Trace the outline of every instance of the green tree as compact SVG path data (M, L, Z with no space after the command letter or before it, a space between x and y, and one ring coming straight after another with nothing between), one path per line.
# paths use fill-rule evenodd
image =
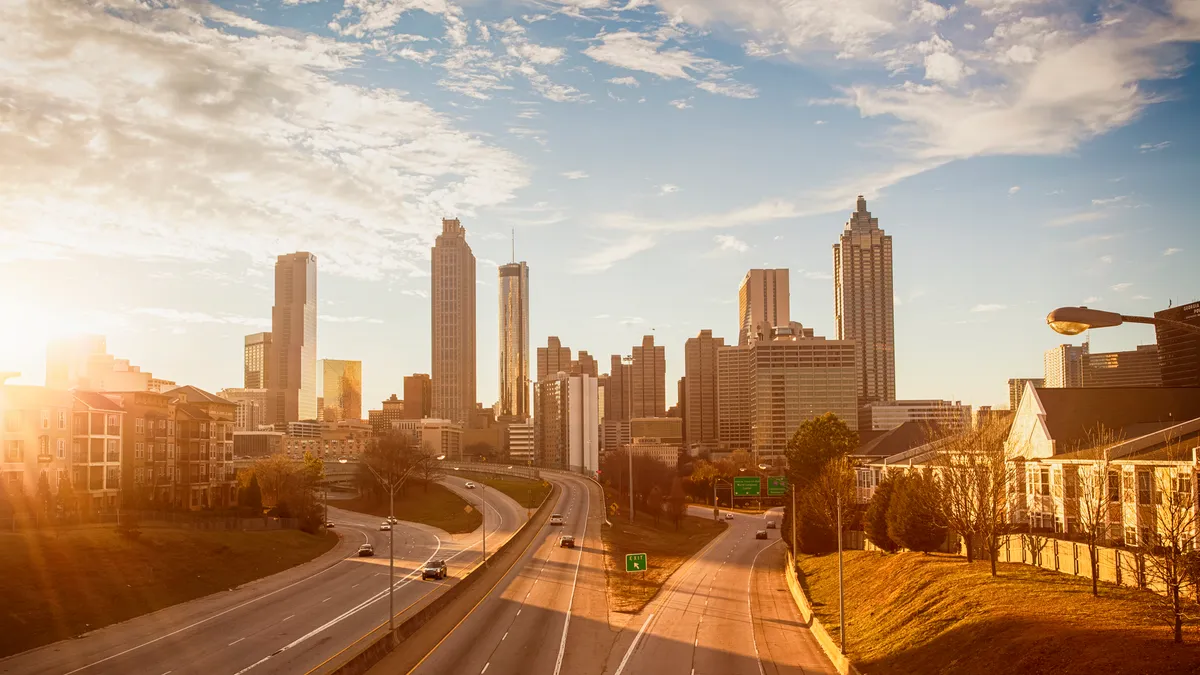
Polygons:
M686 495L683 486L683 482L681 478L675 477L672 482L671 490L667 504L668 513L672 520L675 529L678 530L681 526L684 515L685 516L687 507L686 502Z
M54 514L54 496L50 488L47 473L43 470L40 474L36 490L36 497L39 509L43 513L47 520L52 519Z
M72 518L76 515L77 507L77 497L72 482L69 477L65 477L59 486L59 491L57 497L58 504L65 518ZM0 504L0 512L3 512L3 506Z
M887 512L888 536L898 544L911 550L927 553L935 550L945 542L947 531L938 501L939 493L934 477L920 472L916 472L897 477Z
M655 484L648 494L646 500L646 507L652 516L655 525L657 528L663 509L663 497L661 489Z
M887 524L887 515L894 491L895 482L889 477L885 477L876 487L869 504L865 516L864 528L867 537L873 544L887 552L896 552L899 548L898 544L888 535Z
M709 461L699 459L694 462L691 474L687 477L686 482L690 489L692 496L701 498L709 504L713 494L713 486L715 481L720 475L717 465Z
M249 485L243 491L243 506L251 510L257 515L261 515L263 507L262 491L256 475L251 474Z
M790 478L795 484L803 488L816 479L824 468L831 460L847 456L858 447L858 435L833 413L827 413L803 423L787 444L785 452L788 463Z

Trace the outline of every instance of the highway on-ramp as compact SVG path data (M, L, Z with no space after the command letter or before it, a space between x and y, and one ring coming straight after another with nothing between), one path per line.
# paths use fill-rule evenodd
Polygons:
M0 674L92 675L142 673L151 675L305 673L388 620L388 533L379 531L380 518L330 507L330 516L343 538L332 551L309 563L226 592L222 592L0 660ZM444 585L420 580L419 567L430 558L446 558L452 576L460 576L480 558L482 531L453 536L431 527L402 521L395 527L395 605L397 613ZM486 498L485 519L489 552L503 543L525 522L527 510L497 490L465 490L462 479L451 476L441 481L477 507ZM376 558L358 558L355 552L364 541L375 545Z

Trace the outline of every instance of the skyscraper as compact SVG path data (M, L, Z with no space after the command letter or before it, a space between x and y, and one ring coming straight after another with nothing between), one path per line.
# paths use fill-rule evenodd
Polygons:
M323 421L334 422L342 420L362 420L362 361L356 361L325 359L320 362L322 375Z
M458 219L442 219L442 231L431 251L432 283L431 305L432 313L431 363L432 367L432 415L465 426L476 401L476 259L466 241L466 231Z
M580 350L577 359L571 361L571 374L576 375L585 374L594 377L599 377L597 361L585 350Z
M557 336L549 336L547 340L547 346L537 348L537 381L541 381L555 378L558 372L565 372L570 373L571 367L571 348L563 347L560 340Z
M631 413L632 417L664 417L666 412L665 395L665 346L654 346L654 336L645 335L641 346L634 346L632 356L632 392Z
M717 360L717 384L718 446L721 451L749 450L751 442L750 370L749 365L751 347L747 345L718 347Z
M1013 378L1008 380L1009 394L1009 409L1015 412L1018 408L1026 383L1032 382L1035 387L1040 388L1044 386L1045 382L1044 378Z
M268 419L272 424L317 419L317 377L316 360L317 326L317 278L316 257L307 251L278 256L275 271L275 303L272 309L271 362L266 367L268 395Z
M604 388L605 397L604 408L606 420L615 421L629 421L632 417L632 364L625 358L619 355L611 355L611 371Z
M432 413L431 377L427 374L414 374L410 376L405 376L403 382L403 399L404 403L402 415L402 419L420 419L429 418Z
M739 287L739 345L745 345L756 337L770 338L771 329L777 326L789 325L790 319L790 300L789 271L785 269L753 269L748 271Z
M696 337L690 338L685 342L685 376L681 379L680 404L683 412L684 438L688 446L712 450L718 449L718 354L724 343L723 338L713 336L711 330L702 330Z
M269 380L268 367L271 361L272 332L261 332L245 336L244 355L244 389L265 389Z
M593 473L599 468L599 409L597 380L589 375L572 375L562 372L557 375L538 382L535 388L535 461L541 466Z
M1083 356L1083 387L1153 387L1162 386L1159 349L1156 345L1138 345L1135 350L1100 353L1085 352Z
M1088 350L1088 342L1078 346L1063 344L1045 351L1044 356L1044 386L1048 388L1074 388L1084 386L1084 376L1083 359Z
M1155 325L1156 337L1159 353L1162 386L1173 387L1200 387L1200 335L1175 325L1160 323ZM1200 327L1200 301L1162 310L1154 313L1154 318L1180 322Z
M878 221L866 208L866 200L860 195L857 200L857 209L846 223L839 242L833 245L833 263L836 336L838 340L853 340L857 341L859 376L858 397L861 404L877 401L890 401L896 398L894 339L894 310L892 248L892 238L878 227Z
M500 395L498 416L525 419L529 417L529 373L530 369L528 265L524 262L503 265L499 266L499 315Z

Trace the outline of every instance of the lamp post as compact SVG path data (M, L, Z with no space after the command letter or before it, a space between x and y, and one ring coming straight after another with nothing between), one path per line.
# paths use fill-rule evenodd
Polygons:
M1078 335L1091 328L1113 327L1126 323L1135 323L1168 326L1200 334L1200 327L1178 321L1153 317L1123 315L1118 313L1082 307L1063 307L1051 311L1047 316L1047 324L1058 333L1071 336Z
M847 642L845 624L845 606L844 583L843 551L842 538L842 520L841 491L839 490L837 496L837 516L838 538L838 559L839 607L841 653L845 655Z

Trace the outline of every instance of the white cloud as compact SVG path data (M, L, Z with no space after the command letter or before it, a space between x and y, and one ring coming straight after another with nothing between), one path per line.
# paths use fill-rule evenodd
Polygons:
M816 120L814 123L814 125L822 125L826 124L826 121L824 120Z
M417 289L404 289L400 291L404 295L421 298L428 298L428 294L425 290Z
M1088 304L1098 302L1102 300L1102 298L1098 296L1089 296L1082 301L1083 306Z
M601 272L610 268L615 264L653 247L654 241L649 235L634 233L621 240L614 241L588 255L575 259L574 272L583 274Z
M1070 214L1056 218L1048 222L1047 225L1053 227L1059 227L1097 221L1109 217L1109 213L1102 211L1084 211L1079 213Z
M594 316L591 318L598 320L602 320L611 318L609 314L598 314Z
M470 214L508 200L528 182L526 165L509 152L456 128L449 118L393 89L343 84L343 72L358 65L367 47L270 27L204 2L186 3L183 7L119 1L28 0L0 4L5 99L19 101L21 115L8 115L0 139L0 209L5 215L0 251L14 257L83 251L97 256L213 260L236 254L269 259L283 250L312 250L322 271L377 278L389 270L411 270L424 263L437 219L445 213Z
M712 93L728 96L733 98L750 99L756 98L758 94L757 89L750 85L729 81L706 81L698 84L697 87L702 90Z
M1131 298L1134 300L1142 301L1152 299L1149 297L1144 295L1138 294L1139 295L1135 295Z
M1111 290L1118 292L1122 292L1130 288L1133 284L1129 282L1121 282L1123 283L1118 283L1111 286Z
M574 180L585 179L589 177L589 175L587 172L580 170L573 170L562 173L562 176L570 180Z
M585 49L583 53L596 60L616 67L643 72L665 79L679 79L695 83L697 87L710 93L738 98L755 98L758 92L753 86L734 81L731 76L736 69L711 58L702 56L678 47L666 47L667 43L678 36L677 31L668 30L645 34L623 29L614 33L604 33L597 37L598 42ZM630 84L624 80L619 84Z
M716 235L713 239L717 245L716 252L727 252L744 253L749 250L749 245L745 242L732 235Z
M622 77L615 77L607 80L609 83L638 88L640 85L639 81L634 77L630 76L626 76Z
M691 102L692 98L690 97L686 99L681 99L671 100L668 104L680 110L684 110L692 107Z
M1013 186L1008 189L1008 193L1009 195L1013 195L1017 193L1021 190L1021 186Z
M622 325L639 325L645 323L645 320L641 317L631 316L622 318L619 322Z
M1001 304L990 303L986 304L978 304L971 308L970 312L977 313L984 313L1000 311L1007 309L1007 305Z
M1110 205L1121 202L1127 199L1127 196L1122 195L1109 198L1094 199L1090 200L1093 206L1103 206Z
M1183 249L1175 247L1171 247L1166 249L1163 253L1164 256L1170 256L1183 251Z
M1147 143L1139 145L1138 148L1141 153L1156 152L1165 149L1171 145L1170 140L1157 143Z
M132 309L131 313L140 315L149 316L172 323L213 324L227 324L251 327L269 328L271 324L271 319L263 317L249 317L226 314L215 315L196 311L182 311L171 308L140 307Z
M660 195L666 195L678 192L681 189L676 185L667 183L658 186Z
M1111 264L1114 259L1112 255L1104 255L1099 258L1100 262L1107 264Z
M949 53L940 51L936 51L926 56L924 60L925 74L926 79L951 85L959 83L968 73L962 61Z

